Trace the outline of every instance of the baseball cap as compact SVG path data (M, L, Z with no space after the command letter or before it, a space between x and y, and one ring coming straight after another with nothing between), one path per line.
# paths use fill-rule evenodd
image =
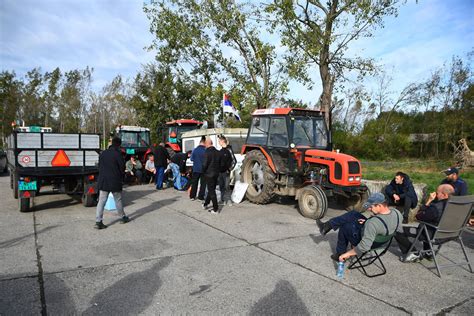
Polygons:
M378 204L380 204L386 202L386 198L385 198L384 194L378 192L370 195L368 199L363 205L363 209L367 210L369 208L373 205Z
M451 167L443 171L446 175L457 174L459 173L458 169L455 167Z

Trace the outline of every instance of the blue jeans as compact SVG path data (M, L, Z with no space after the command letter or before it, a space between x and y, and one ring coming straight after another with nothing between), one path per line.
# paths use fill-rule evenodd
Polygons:
M362 231L363 225L358 222L359 219L365 219L367 218L360 213L356 211L351 211L347 213L329 220L331 227L335 230L339 229L338 235L338 239L336 249L336 254L341 254L346 252L348 244L351 243L352 246L356 246L360 242L361 238Z
M177 190L182 190L184 185L183 184L181 173L178 165L174 163L171 163L170 165L172 172L173 176L174 186Z
M162 189L163 185L164 173L165 167L161 167L161 166L156 168L156 189Z

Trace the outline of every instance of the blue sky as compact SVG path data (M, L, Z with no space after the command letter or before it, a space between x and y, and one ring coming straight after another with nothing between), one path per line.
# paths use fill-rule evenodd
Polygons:
M151 43L153 37L149 32L148 20L142 10L143 0L0 0L0 65L2 70L13 70L20 75L35 67L40 67L44 71L50 71L59 66L62 70L81 69L88 65L94 68L94 79L93 88L99 89L119 73L125 77L133 77L141 68L142 64L152 61L154 54L143 49ZM373 57L387 68L394 79L394 90L400 89L408 83L426 78L435 69L455 55L465 56L474 46L474 0L419 0L418 3L411 1L401 8L398 17L386 17L385 27L376 31L374 37L354 42L349 50L351 54ZM320 89L316 86L315 90L308 91L298 84L292 84L289 97L312 103L319 97Z

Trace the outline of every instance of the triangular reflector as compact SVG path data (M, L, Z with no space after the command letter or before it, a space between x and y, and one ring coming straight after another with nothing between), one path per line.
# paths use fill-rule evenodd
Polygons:
M69 166L71 162L70 161L64 150L58 150L51 162L51 165L55 167L65 167Z
M30 192L26 191L23 193L23 198L30 198L31 196Z

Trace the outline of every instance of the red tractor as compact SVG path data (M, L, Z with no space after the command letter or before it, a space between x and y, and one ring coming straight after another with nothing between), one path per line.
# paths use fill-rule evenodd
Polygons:
M323 217L328 207L327 197L337 196L346 202L345 206L360 209L368 195L367 187L361 184L361 167L359 161L352 156L332 151L331 136L324 119L324 113L312 110L292 108L276 108L254 110L251 126L248 133L246 143L242 149L242 154L246 154L241 169L241 181L249 184L246 194L247 199L253 203L262 204L269 203L276 196L294 196L298 203L300 213L304 216L315 219Z
M181 135L185 132L201 128L203 122L191 119L180 119L178 120L173 120L166 123L166 126L158 127L158 135L161 135L161 138L165 144L165 146L170 148L176 152L181 152L182 142Z

